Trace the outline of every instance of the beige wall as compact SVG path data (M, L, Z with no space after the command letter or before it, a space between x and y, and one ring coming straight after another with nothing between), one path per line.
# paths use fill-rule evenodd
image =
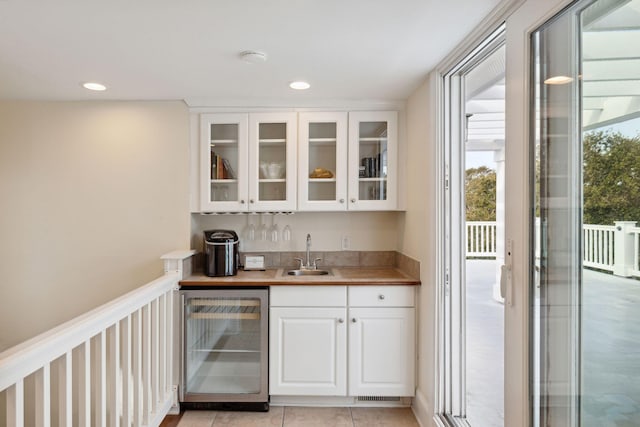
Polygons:
M407 211L398 223L401 237L399 250L421 262L421 286L418 292L418 387L415 405L418 414L425 423L433 418L433 403L435 387L435 317L436 303L435 299L436 273L436 162L437 158L435 142L432 137L435 124L435 112L432 107L433 86L431 80L427 79L425 83L414 92L407 102Z
M189 247L188 182L188 110L182 102L77 102L70 103L24 102L0 102L0 199L3 205L0 220L0 350L5 349L104 303L161 275L163 268L158 256L169 251Z
M383 251L398 249L398 218L401 214L397 212L325 212L323 213L296 213L292 215L216 215L212 216L193 214L192 241L192 248L202 251L203 241L202 230L215 229L230 229L236 231L240 236L242 251L301 251L305 250L307 232L312 236L312 250L319 251L342 251L341 243L343 235L349 238L349 250L368 251L378 250ZM287 242L281 241L276 244L270 242L250 241L244 238L243 232L249 220L257 228L262 218L268 227L275 221L281 233L285 225L289 225L292 232L291 241Z

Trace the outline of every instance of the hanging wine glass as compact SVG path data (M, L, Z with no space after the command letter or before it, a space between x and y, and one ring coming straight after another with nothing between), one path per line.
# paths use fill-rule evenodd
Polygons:
M260 225L258 228L258 235L260 240L266 241L268 236L268 229L265 223L264 222L264 215L262 212L260 215Z
M272 224L269 230L270 240L276 243L279 239L279 230L275 218L277 214L273 213L275 214L272 214Z
M283 233L282 231L283 237L283 241L291 241L291 236L292 232L290 226L287 224L283 229Z
M247 240L251 241L255 240L255 233L256 233L254 224L250 222L249 218L251 216L250 215L246 215L246 223L245 227L243 231L243 235Z

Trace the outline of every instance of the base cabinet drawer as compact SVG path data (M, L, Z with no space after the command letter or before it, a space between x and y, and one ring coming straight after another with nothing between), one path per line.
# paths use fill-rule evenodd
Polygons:
M348 299L350 307L413 307L415 303L414 299L415 295L415 291L413 286L348 286Z

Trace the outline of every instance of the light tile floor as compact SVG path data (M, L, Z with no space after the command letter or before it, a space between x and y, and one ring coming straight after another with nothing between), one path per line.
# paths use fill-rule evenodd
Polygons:
M411 408L340 408L296 407L276 407L272 406L267 413L255 412L198 411L185 411L177 427L334 427L419 427Z

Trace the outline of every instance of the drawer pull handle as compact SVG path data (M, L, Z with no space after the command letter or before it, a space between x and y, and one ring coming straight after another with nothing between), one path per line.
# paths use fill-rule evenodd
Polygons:
M385 295L381 294L380 294L378 298L381 300L384 300L385 299Z

